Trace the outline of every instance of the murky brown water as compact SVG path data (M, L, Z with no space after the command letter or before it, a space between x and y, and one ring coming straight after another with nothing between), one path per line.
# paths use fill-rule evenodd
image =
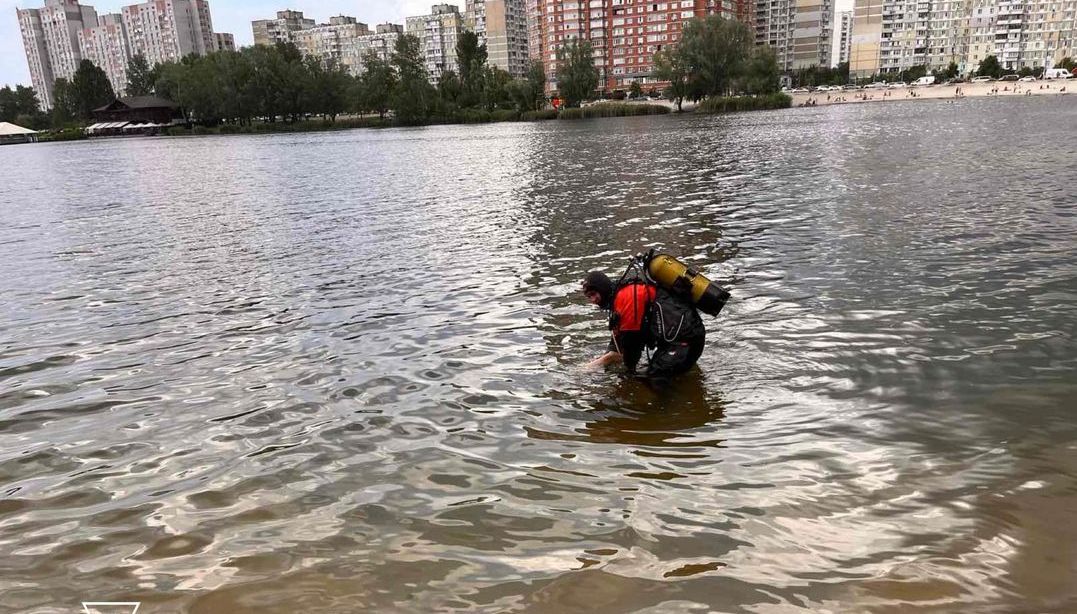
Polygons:
M82 601L142 601L140 612L771 612L870 611L1057 612L1077 610L1077 249L1077 103L1061 98L856 106L707 118L673 117L285 136L123 140L0 148L0 293L0 611L73 612ZM732 288L735 297L711 329L701 368L664 391L580 367L605 344L603 319L577 295L578 279L591 267L619 273L628 255L656 244L680 253Z

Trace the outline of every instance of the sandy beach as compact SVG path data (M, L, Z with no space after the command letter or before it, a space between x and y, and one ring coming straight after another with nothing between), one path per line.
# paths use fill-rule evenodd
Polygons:
M968 83L896 88L898 89L863 89L840 91L801 93L792 94L793 107L909 100L930 100L947 99L954 100L967 97L1008 96L1035 96L1077 93L1077 80L1048 80L1050 81Z

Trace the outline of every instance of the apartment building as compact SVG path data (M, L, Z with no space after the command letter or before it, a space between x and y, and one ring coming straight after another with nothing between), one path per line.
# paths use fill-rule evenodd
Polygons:
M214 51L236 51L235 39L233 34L229 33L214 33Z
M849 54L851 46L853 15L853 11L841 11L835 13L833 23L833 42L831 50L831 67L835 67L842 63L849 62Z
M81 29L78 34L79 48L83 58L91 61L106 72L114 92L119 93L123 92L127 85L127 72L128 60L132 55L128 46L128 39L121 14L106 14L98 17L98 25Z
M306 18L302 11L285 10L276 12L276 19L256 20L252 22L254 45L260 45L271 46L277 43L288 43L293 42L293 33L312 28L316 25L315 20Z
M856 76L866 76L880 72L897 71L924 64L930 69L944 69L952 63L956 64L961 75L974 71L987 56L994 55L1005 69L1015 71L1025 68L1051 67L1063 58L1074 54L1075 26L1077 22L1077 0L920 0L896 3L892 0L856 0L850 70Z
M815 66L830 66L833 46L832 25L833 8L832 0L757 0L754 18L757 44L768 44L775 52L779 68L786 71Z
M420 42L420 48L424 56L424 61L430 80L435 83L439 81L443 72L450 69L459 73L455 49L460 34L465 27L465 21L457 6L448 4L432 5L431 14L406 18L406 33L417 37Z
M45 0L45 7L38 9L18 9L17 14L33 85L44 107L49 109L53 103L53 85L57 78L72 78L81 60L89 59L107 74L115 92L120 95L126 87L128 62L133 55L142 54L151 66L161 62L176 61L191 53L203 55L223 48L234 47L233 35L213 32L208 0L155 0L123 7L119 14L98 15L93 7L80 5L77 0Z
M143 55L151 66L159 63L177 61L189 54L205 55L215 50L216 45L209 14L208 2L204 0L151 0L147 2L122 7L121 13L131 55Z
M486 44L489 64L506 71L515 78L525 77L529 67L529 59L527 6L525 0L467 0L465 7L465 25L474 31L478 36L480 44Z
M354 42L356 38L371 34L367 24L358 21L353 17L340 15L330 18L329 24L319 24L313 27L292 32L293 41L304 56L312 56L344 66L350 73L359 74L359 58L354 55Z
M398 24L386 23L376 25L375 32L355 38L344 50L345 58L345 64L353 74L358 75L365 71L365 59L372 55L383 61L390 61L395 48L396 42L404 32L403 26Z
M549 89L556 89L557 51L567 42L575 39L588 40L593 47L595 65L599 72L600 86L605 89L625 89L636 80L646 87L663 86L654 75L653 57L655 53L678 42L684 23L693 18L716 14L749 22L753 6L746 0L529 0L527 8L531 22L529 47L532 57L543 62L546 71Z
M54 81L59 78L71 79L83 57L79 45L79 32L85 28L97 26L97 14L93 7L80 5L77 0L46 0L44 7L39 9L16 9L33 86L44 108L51 108Z

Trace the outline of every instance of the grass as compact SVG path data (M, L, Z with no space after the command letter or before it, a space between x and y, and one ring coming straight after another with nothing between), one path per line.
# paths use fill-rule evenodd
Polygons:
M662 105L621 103L611 102L603 102L579 108L562 109L559 115L559 119L582 119L667 114L672 111L669 107Z
M776 93L768 95L756 96L712 97L703 100L694 110L698 113L723 113L760 110L789 108L792 104L792 98L786 94Z

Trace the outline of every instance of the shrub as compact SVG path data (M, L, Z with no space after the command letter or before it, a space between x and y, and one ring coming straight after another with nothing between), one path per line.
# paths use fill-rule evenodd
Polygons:
M793 104L790 96L780 93L774 93L760 96L710 97L701 102L696 108L696 112L703 113L722 113L746 111L789 108Z
M551 120L558 118L558 111L553 109L544 109L537 111L529 111L521 114L520 119L524 121Z
M672 110L668 107L663 105L604 102L578 108L561 110L560 119L577 119L594 118L668 114Z

